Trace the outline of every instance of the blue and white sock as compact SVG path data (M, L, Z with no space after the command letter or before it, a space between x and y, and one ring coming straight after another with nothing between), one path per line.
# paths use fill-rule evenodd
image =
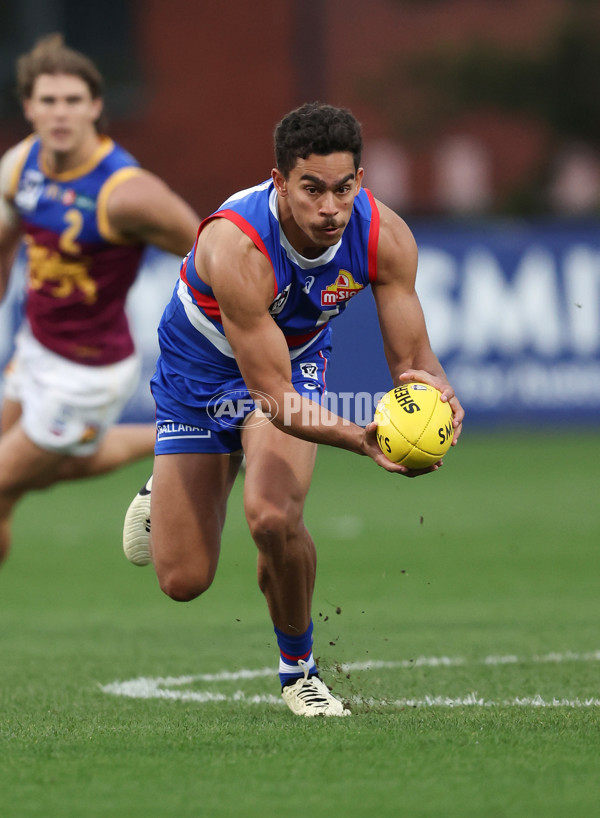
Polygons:
M303 635L288 635L274 627L280 652L279 675L282 687L305 675L302 668L298 663L299 659L305 661L309 667L309 675L317 674L317 669L312 652L313 636L313 623L311 619L309 627Z

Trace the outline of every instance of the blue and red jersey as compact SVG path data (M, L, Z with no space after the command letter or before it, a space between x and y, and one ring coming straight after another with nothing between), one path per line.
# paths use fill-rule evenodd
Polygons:
M280 226L278 215L277 192L271 180L255 187L236 193L200 225L200 233L208 222L217 218L226 218L238 226L269 261L273 271L273 300L270 307L270 313L287 340L292 360L314 344L329 344L329 321L344 311L352 298L376 279L379 230L379 211L370 191L362 189L356 197L351 217L339 242L326 250L316 259L304 258L292 247ZM169 325L163 326L163 334L172 334L171 350L178 358L175 346L186 345L186 352L205 361L216 356L226 368L228 359L233 359L233 354L224 334L218 303L210 287L203 282L194 266L195 246L182 264L179 284L173 296L180 304L167 309ZM187 331L182 325L186 320L189 326ZM231 286L237 286L234 277Z
M53 174L44 166L39 138L30 137L25 142L11 182L10 196L19 214L24 233L28 262L26 315L34 336L48 349L72 361L89 365L108 365L132 355L134 347L125 311L127 293L135 279L144 247L141 243L126 242L111 232L107 216L106 203L111 192L117 185L140 172L138 162L108 137L101 137L97 150L85 164L69 172Z

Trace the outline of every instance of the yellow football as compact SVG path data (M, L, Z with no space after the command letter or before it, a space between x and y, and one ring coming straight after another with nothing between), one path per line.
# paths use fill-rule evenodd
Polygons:
M393 462L401 464L412 470L425 469L440 460L450 447L454 431L452 424L452 411L448 403L441 400L441 393L433 387L420 382L410 382L399 386L391 390L383 396L377 405L374 418L377 423L377 439L382 452Z

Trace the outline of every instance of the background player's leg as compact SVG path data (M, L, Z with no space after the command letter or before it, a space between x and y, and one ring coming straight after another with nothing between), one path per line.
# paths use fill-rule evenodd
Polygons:
M155 423L150 424L118 424L110 428L104 436L96 452L89 456L77 457L70 457L61 464L58 474L56 479L65 480L96 476L107 473L145 457L149 457L153 454L156 434Z
M170 597L179 601L191 600L208 589L215 575L219 556L221 536L225 521L227 500L241 461L241 455L185 453L160 455L155 458L153 476L151 502L151 548L152 558L161 588Z
M10 522L15 505L26 492L32 489L42 488L54 482L57 471L66 456L42 449L30 440L19 423L15 423L0 438L0 561L7 556L10 545Z
M21 403L6 398L3 402L0 420L0 433L4 434L20 419L22 412Z
M251 533L258 549L258 577L259 585L266 598L273 623L283 633L293 635L305 633L310 625L312 597L316 570L316 553L313 541L304 524L303 510L313 471L316 454L316 445L285 434L259 417L251 416L246 423L242 438L246 455L246 468L244 498L246 516Z

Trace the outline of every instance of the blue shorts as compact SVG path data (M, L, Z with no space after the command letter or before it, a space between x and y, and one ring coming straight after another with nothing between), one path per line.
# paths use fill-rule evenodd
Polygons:
M156 405L156 425L157 431L155 454L194 453L229 453L241 450L241 432L245 418L257 408L239 372L231 370L232 377L216 383L212 380L201 380L182 375L171 369L162 355L158 360L156 371L151 381L151 389ZM326 391L325 375L330 353L330 346L315 345L291 361L292 369L292 382L297 393L320 404ZM271 396L263 395L263 410L269 416L284 413L284 407L277 406ZM289 396L292 401L298 397L294 394ZM269 412L264 408L265 404L269 406Z

